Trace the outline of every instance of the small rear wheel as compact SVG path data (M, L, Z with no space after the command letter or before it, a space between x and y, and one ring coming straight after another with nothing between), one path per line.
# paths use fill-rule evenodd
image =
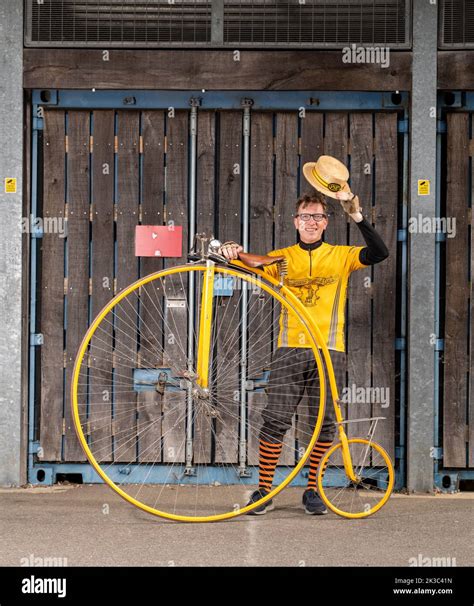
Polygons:
M377 512L387 501L393 489L394 481L394 471L392 462L386 451L378 444L365 439L354 438L347 440L357 481L353 481L348 478L342 462L342 442L337 443L326 452L320 463L317 476L318 491L322 499L329 508L337 514L347 518L365 518Z

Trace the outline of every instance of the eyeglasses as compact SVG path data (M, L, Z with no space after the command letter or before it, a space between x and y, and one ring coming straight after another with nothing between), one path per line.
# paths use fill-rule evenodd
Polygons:
M310 220L311 218L316 222L320 222L324 219L328 219L326 214L317 213L315 214L303 213L301 214L296 214L295 216L300 218L302 221L306 222Z

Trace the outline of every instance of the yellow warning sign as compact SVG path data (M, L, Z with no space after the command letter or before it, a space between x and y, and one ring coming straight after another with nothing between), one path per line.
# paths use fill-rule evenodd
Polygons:
M426 195L430 195L430 181L425 179L426 180L418 180L418 194L419 196Z
M5 178L5 193L16 193L17 189L17 179L15 178Z

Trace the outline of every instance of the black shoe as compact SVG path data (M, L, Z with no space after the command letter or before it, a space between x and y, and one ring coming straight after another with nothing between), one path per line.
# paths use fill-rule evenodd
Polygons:
M304 491L302 501L305 508L305 513L312 515L320 515L327 514L328 511L324 503L319 496L315 489L308 489Z
M271 498L270 500L246 513L248 515L262 515L269 511L274 509L273 502ZM270 492L264 489L258 489L253 492L247 505L254 503L262 498Z

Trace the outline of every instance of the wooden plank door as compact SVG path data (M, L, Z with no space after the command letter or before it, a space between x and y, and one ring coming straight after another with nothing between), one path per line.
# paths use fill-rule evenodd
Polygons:
M473 374L474 359L472 347L468 341L470 317L472 313L473 300L470 296L469 280L472 286L472 265L469 276L470 254L469 248L473 230L469 220L470 178L469 169L472 152L472 140L470 136L470 114L466 112L447 114L447 169L446 216L456 220L456 237L446 238L446 280L444 374L443 423L443 467L461 468L474 464L472 450L474 423L471 425L474 396L471 389L469 404L468 398L469 373ZM466 414L470 404L471 418ZM473 323L470 327L472 336ZM468 459L467 450L471 451Z

